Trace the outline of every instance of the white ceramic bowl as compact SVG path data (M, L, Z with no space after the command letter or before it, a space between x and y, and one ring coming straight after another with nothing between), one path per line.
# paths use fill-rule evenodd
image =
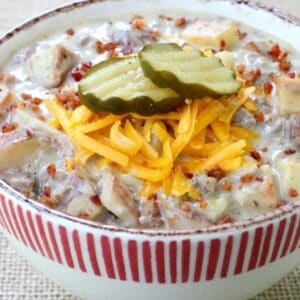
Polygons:
M0 226L10 241L32 264L46 276L74 294L89 300L110 299L119 300L202 299L223 300L246 299L269 287L288 273L300 263L300 201L284 206L272 213L247 221L231 225L216 226L203 230L172 233L144 232L137 230L123 230L73 218L49 209L22 196L4 183L0 182ZM183 16L185 11L207 12L232 18L277 36L281 39L289 42L300 51L300 39L295 39L300 33L300 28L296 21L277 12L238 1L208 1L192 0L178 1L164 0L150 1L103 1L91 0L67 6L38 17L15 29L0 39L0 65L17 49L41 38L46 33L71 26L77 22L110 17L114 19L121 15L143 13L150 10L162 14L170 14L179 10Z

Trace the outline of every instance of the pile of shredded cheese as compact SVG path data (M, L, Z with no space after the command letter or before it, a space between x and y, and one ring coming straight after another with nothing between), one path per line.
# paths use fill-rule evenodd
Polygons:
M243 155L250 146L251 139L257 138L256 134L248 129L231 125L232 117L239 107L243 106L251 111L256 111L256 107L249 97L254 91L255 87L249 88L242 88L238 94L226 99L216 100L208 97L199 100L189 101L177 110L164 114L159 114L149 117L141 116L133 113L124 115L114 115L110 113L93 113L83 105L71 112L64 109L56 99L46 100L46 106L54 117L48 121L56 128L59 124L72 141L77 154L74 159L84 164L92 155L97 155L99 159L97 165L100 169L104 165L110 165L125 173L130 173L144 182L140 195L145 196L155 193L161 186L167 195L181 196L187 193L194 198L200 197L198 190L191 185L191 181L185 173L205 173L215 166L220 166L226 173L240 168L243 162Z

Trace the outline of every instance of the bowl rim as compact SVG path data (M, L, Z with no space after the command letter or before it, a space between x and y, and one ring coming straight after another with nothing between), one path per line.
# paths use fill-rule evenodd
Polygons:
M19 203L28 205L39 213L69 221L95 229L119 233L124 233L138 235L159 237L160 236L179 236L205 234L213 234L225 232L232 230L237 230L248 229L252 226L259 225L268 221L272 221L296 212L296 208L300 210L300 201L291 202L270 212L264 213L256 217L232 223L211 226L206 228L196 229L192 229L172 230L168 229L162 230L130 228L119 227L114 225L107 225L83 219L69 215L63 212L52 209L32 199L27 198L4 181L0 179L0 195L3 190L9 195L17 199ZM110 1L116 2L125 0L82 0L64 5L50 10L26 21L20 25L18 25L7 32L0 36L0 46L20 32L30 28L40 22L57 15L85 7L93 4ZM252 9L261 10L274 15L274 16L297 26L300 26L300 18L281 12L279 9L256 2L252 2L245 0L224 0L234 5L246 5Z

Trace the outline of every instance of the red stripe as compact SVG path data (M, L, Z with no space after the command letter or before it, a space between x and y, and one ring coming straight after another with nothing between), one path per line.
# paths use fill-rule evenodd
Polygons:
M210 247L209 258L207 268L206 276L206 280L212 280L214 277L216 272L217 264L219 259L220 253L220 247L221 243L220 239L212 239L210 243Z
M145 278L147 283L152 283L153 281L153 277L151 261L151 257L150 242L148 241L146 241L142 243L143 258L143 262L145 274Z
M20 238L21 238L22 242L27 246L27 242L26 242L20 227L20 225L17 218L15 211L14 206L12 201L8 201L10 211L11 215L12 218L16 227L16 229Z
M182 243L182 282L184 283L188 281L190 265L191 244L190 240L183 240Z
M284 231L286 226L286 219L282 219L279 224L277 233L274 246L273 251L270 262L271 262L275 261L278 255L279 249L281 245L282 240Z
M9 224L9 232L18 239L18 237L15 230L10 217L8 212L6 200L4 197L4 196L1 195L1 204L3 211L3 216L4 214L6 221L7 219L7 224Z
M0 222L3 229L7 230L7 226L4 220L4 217L3 217L1 209L0 210Z
M171 241L169 247L170 266L171 280L172 283L176 283L177 281L177 245L176 241Z
M128 253L130 265L131 272L133 281L139 282L139 277L138 260L137 245L136 241L132 240L131 239L128 243Z
M5 217L4 216L4 211L2 209L2 205L0 205L0 212L4 227L11 235L10 227L9 229L8 223ZM0 196L0 201L3 202L4 202L4 198L1 194Z
M241 273L243 268L246 251L248 242L248 238L249 234L247 231L245 233L244 231L241 237L240 245L238 254L237 258L236 263L234 274L236 275Z
M295 213L291 218L291 220L288 231L285 243L280 257L282 258L282 257L286 256L287 253L290 245L293 234L295 230L295 225L297 217Z
M27 211L27 218L29 222L29 227L31 232L32 232L34 240L41 255L44 256L45 256L45 253L42 247L36 231L35 225L34 225L31 213L30 211Z
M221 278L223 278L227 277L229 267L232 253L233 243L233 237L231 236L229 236L226 244L224 258L221 273Z
M17 211L19 216L22 227L25 233L26 238L30 246L33 250L33 251L37 252L37 250L31 238L27 225L25 221L22 207L19 204L17 207Z
M290 253L294 252L296 249L300 239L300 220L298 226L297 230L293 243L291 247Z
M36 215L36 219L40 235L42 239L44 247L45 247L47 255L50 258L48 259L54 260L54 258L48 242L44 228L44 227L41 215Z
M61 239L62 244L64 252L65 257L67 262L67 264L70 268L74 268L74 264L71 252L66 228L62 226L59 226L60 239Z
M271 240L272 238L273 228L273 224L269 224L266 231L264 241L261 256L260 258L259 265L257 266L261 267L265 265L267 258L269 253Z
M113 264L112 257L111 249L109 239L107 236L102 236L101 239L102 254L103 256L105 266L108 277L114 279L116 278L115 272Z
M157 241L156 244L156 264L158 280L159 283L165 283L165 263L164 246L164 242L160 241Z
M248 267L248 271L255 269L258 260L260 249L261 244L262 240L263 229L262 227L258 227L257 229L256 227L254 238L252 250L250 259Z
M194 282L196 282L200 281L202 271L204 255L204 244L203 242L199 242L197 248L197 254L195 268L194 278Z
M81 271L86 273L87 271L85 266L83 257L82 252L80 240L78 231L76 230L75 230L72 235L73 237L73 241L77 258L78 259L78 263Z
M119 274L119 278L122 280L126 280L126 276L124 260L123 252L122 248L122 244L120 238L115 238L114 241L114 248L116 261L117 269Z
M93 236L90 232L88 235L87 233L87 243L89 256L93 271L95 275L100 276L101 274L99 266L97 259L95 248L95 244Z
M55 258L56 256L56 261L60 264L62 264L62 260L58 246L54 231L53 227L51 222L48 222L47 225L48 230L50 238L51 243L54 250Z

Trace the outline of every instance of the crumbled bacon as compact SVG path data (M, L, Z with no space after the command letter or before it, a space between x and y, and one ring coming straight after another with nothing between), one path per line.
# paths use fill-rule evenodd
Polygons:
M150 201L156 201L157 199L157 194L155 193L150 195L146 198Z
M225 177L226 175L225 171L221 168L219 166L215 166L210 170L209 170L207 174L208 176L216 178L218 180L219 180Z
M26 133L27 137L30 137L28 138L32 137L33 134L32 133L30 130L26 130Z
M90 197L91 202L95 204L96 205L101 206L102 204L101 200L98 195L94 195Z
M268 95L272 92L273 86L271 82L269 81L265 81L263 84L263 88L264 94Z
M255 42L253 41L252 41L248 43L243 47L246 49L254 52L261 53L261 52L259 48Z
M247 35L247 33L245 32L241 32L238 28L237 33L237 35L239 39L240 40L244 39Z
M281 60L280 58L279 65L279 69L284 72L286 72L290 71L291 66L291 62L286 59L287 58L282 58Z
M74 92L70 90L66 89L64 89L59 91L55 94L55 95L59 102L68 110L73 110L79 106L80 104L80 99L78 95Z
M227 224L229 223L233 223L235 221L233 217L228 215L226 215L222 217L217 221L218 226L219 225Z
M250 152L251 157L256 160L259 161L261 160L261 156L257 150L253 149L251 149Z
M40 105L42 103L42 99L38 98L39 97L35 97L31 99L30 102L35 105Z
M72 28L69 28L66 32L66 34L70 36L74 36L75 32L76 31Z
M264 147L262 148L261 149L262 152L267 152L268 150L268 148L266 147Z
M49 176L54 177L56 174L56 168L55 164L50 164L47 168L47 172Z
M243 183L248 183L253 180L254 175L249 173L244 175L240 178L240 182Z
M104 53L105 52L104 45L101 41L97 40L95 43L95 47L97 52L100 54Z
M175 21L176 28L177 27L182 27L182 26L186 25L187 21L185 17L181 17L179 18Z
M296 189L290 188L288 192L289 197L293 198L298 197L298 191Z
M279 208L287 204L288 202L285 200L280 200L277 204L277 206L275 207Z
M222 39L221 38L220 45L220 49L223 50L226 48L226 41Z
M294 79L296 76L295 72L290 72L289 74L288 72L288 77L292 79Z
M258 175L255 179L255 181L259 182L263 182L264 181L263 177L258 177Z
M3 73L0 73L0 81L3 81L5 77Z
M231 191L232 187L232 183L231 183L227 181L226 180L223 184L222 182L222 186L221 186L223 190L230 191Z
M252 69L245 73L244 71L242 78L246 81L246 84L251 85L253 85L255 82L261 75L262 74L260 69Z
M90 62L86 62L81 64L71 72L71 76L76 82L80 81L87 71L91 69L92 65L92 63Z
M280 47L278 43L277 43L273 45L271 49L271 50L267 53L271 55L274 60L278 60L281 53L281 51Z
M151 215L153 218L157 218L161 216L161 213L159 205L155 200L153 203L152 201L151 210Z
M51 197L45 196L39 196L38 199L39 202L49 207L53 207L51 208L55 207L55 203L53 199Z
M246 66L244 64L240 64L236 66L236 71L239 72L237 73L241 75L244 73Z
M133 17L130 22L132 28L135 29L143 29L145 26L145 22L143 17L141 16L137 15Z
M13 131L17 129L18 125L16 122L11 122L13 123L5 123L2 127L2 133L7 133Z
M191 208L189 204L185 202L183 204L182 202L181 209L182 211L186 212L190 212L191 210Z
M50 197L51 195L51 188L49 186L45 186L43 190L43 195L47 197Z
M22 93L21 96L22 99L26 101L27 100L33 99L32 98L32 96L30 94Z
M263 112L256 110L258 111L254 111L253 113L257 121L261 123L264 122L264 116Z
M296 150L292 149L286 149L285 151L284 149L284 154L287 155L291 155L296 153Z
M44 118L46 117L42 115L38 115L37 118L42 121L43 121L47 120Z
M161 15L160 14L159 19L166 21L171 21L174 19L172 17L163 15Z
M31 103L30 108L33 112L39 112L40 109L38 105L32 104Z

